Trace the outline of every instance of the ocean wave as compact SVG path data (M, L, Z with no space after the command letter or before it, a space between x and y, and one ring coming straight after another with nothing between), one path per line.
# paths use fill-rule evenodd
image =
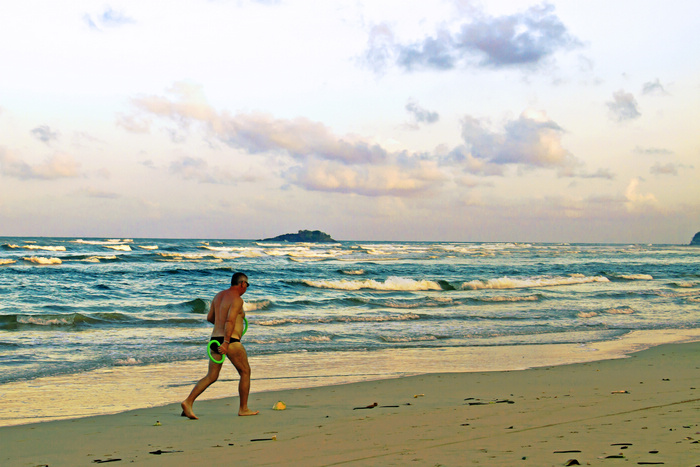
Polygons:
M10 259L0 259L0 266L3 265L7 265L16 263L16 260Z
M233 247L223 246L219 247L206 244L199 246L199 248L220 253L226 253L221 257L230 258L244 257L247 258L256 258L265 256L265 253L261 249L245 247Z
M15 245L11 245L12 248L20 248L30 250L56 251L66 251L65 246L56 246L44 245L28 244L26 245L20 245L22 246Z
M111 256L91 256L84 259L83 261L90 262L99 263L103 261L116 261L120 259L117 256L113 255Z
M219 263L223 261L222 259L210 254L192 253L179 253L159 252L155 254L161 259L156 258L157 261L174 262L196 262L215 263Z
M680 288L693 288L697 286L698 284L697 282L689 281L676 281L678 282L673 282L669 283L670 286Z
M536 295L518 296L505 296L483 297L475 298L472 300L483 302L513 302L532 301L536 301L540 300L543 296L535 294Z
M652 276L648 274L606 274L609 278L614 279L630 281L643 280L653 280Z
M616 307L610 308L605 310L606 313L611 314L633 314L635 311L629 306L618 306L620 307Z
M402 343L417 342L434 341L440 339L440 338L434 335L424 335L420 336L414 336L410 337L402 336L380 336L380 339L385 342L392 343Z
M357 269L355 270L339 270L337 271L341 274L350 275L363 275L365 274L365 270L363 269Z
M102 244L103 247L119 251L123 251L128 252L132 251L131 247L129 245L121 244L113 244L115 245L109 244Z
M115 255L106 256L96 255L72 255L68 256L61 257L62 261L66 262L69 261L74 261L92 263L99 263L105 261L120 261L119 257Z
M271 304L271 300L259 300L257 301L248 301L244 302L243 310L246 312L263 310L269 308Z
M249 342L259 344L283 344L295 342L326 343L333 341L333 336L327 335L300 335L302 336L288 337L277 337L269 339L259 339L253 338L248 340Z
M586 276L579 274L574 274L567 277L545 277L539 278L517 279L505 277L483 281L477 280L466 282L462 285L462 290L500 289L532 288L582 284L596 282L609 282L608 278L604 276Z
M264 326L282 326L292 324L318 324L360 322L387 322L398 321L417 320L422 319L420 315L413 313L407 313L405 314L381 315L356 315L338 316L318 318L305 317L301 318L277 318L256 320L254 324Z
M146 318L117 312L101 312L88 314L84 313L42 314L24 314L4 315L0 321L0 329L16 329L24 327L93 327L116 326L141 327L159 327L171 325L189 325L201 323L201 318L166 317Z
M142 361L133 357L129 357L125 359L118 359L114 361L114 365L118 366L138 365L143 363Z
M417 280L393 276L388 278L383 282L371 279L363 280L300 280L291 282L298 282L311 287L326 289L351 290L349 291L367 289L383 291L411 291L444 290L438 282L426 280Z
M133 239L118 239L96 240L89 240L77 239L70 242L74 243L90 245L111 245L127 243L133 243Z
M62 264L62 260L59 258L34 257L33 257L23 257L22 259L27 262L40 265L58 265Z
M200 298L196 298L185 302L167 305L164 308L168 310L179 311L183 311L187 313L204 314L208 313L209 306L208 302Z
M156 250L160 247L157 245L139 245L138 248L146 250Z

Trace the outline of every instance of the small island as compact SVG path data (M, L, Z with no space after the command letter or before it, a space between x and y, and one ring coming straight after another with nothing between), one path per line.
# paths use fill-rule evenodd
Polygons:
M696 245L700 246L700 232L699 232L697 233L696 233L690 243L690 245Z
M280 241L293 242L316 243L336 243L336 241L328 234L318 230L311 231L307 230L300 230L295 234L291 233L282 235L272 238L263 239L260 241Z

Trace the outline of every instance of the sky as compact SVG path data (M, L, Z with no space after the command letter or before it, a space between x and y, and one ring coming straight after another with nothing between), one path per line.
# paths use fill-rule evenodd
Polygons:
M364 0L179 0L161 1L27 0L0 4L0 236L140 237L258 239L306 229L325 231L338 240L391 241L689 243L700 226L700 2L673 0L558 0L543 2L520 0Z

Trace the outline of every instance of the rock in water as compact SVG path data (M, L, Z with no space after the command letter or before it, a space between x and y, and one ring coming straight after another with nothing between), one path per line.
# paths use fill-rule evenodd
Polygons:
M690 243L690 245L700 245L700 232L696 233Z
M317 230L313 231L305 230L301 230L294 234L286 234L271 238L264 239L261 241L281 241L294 242L317 243L337 243L329 234Z

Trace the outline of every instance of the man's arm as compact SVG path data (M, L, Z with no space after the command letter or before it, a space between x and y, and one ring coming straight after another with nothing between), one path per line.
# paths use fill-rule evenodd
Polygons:
M225 326L224 338L224 342L219 348L221 354L225 354L227 350L232 335L235 330L235 326L237 321L238 316L242 313L243 305L243 301L240 297L236 297L231 305L229 309Z

